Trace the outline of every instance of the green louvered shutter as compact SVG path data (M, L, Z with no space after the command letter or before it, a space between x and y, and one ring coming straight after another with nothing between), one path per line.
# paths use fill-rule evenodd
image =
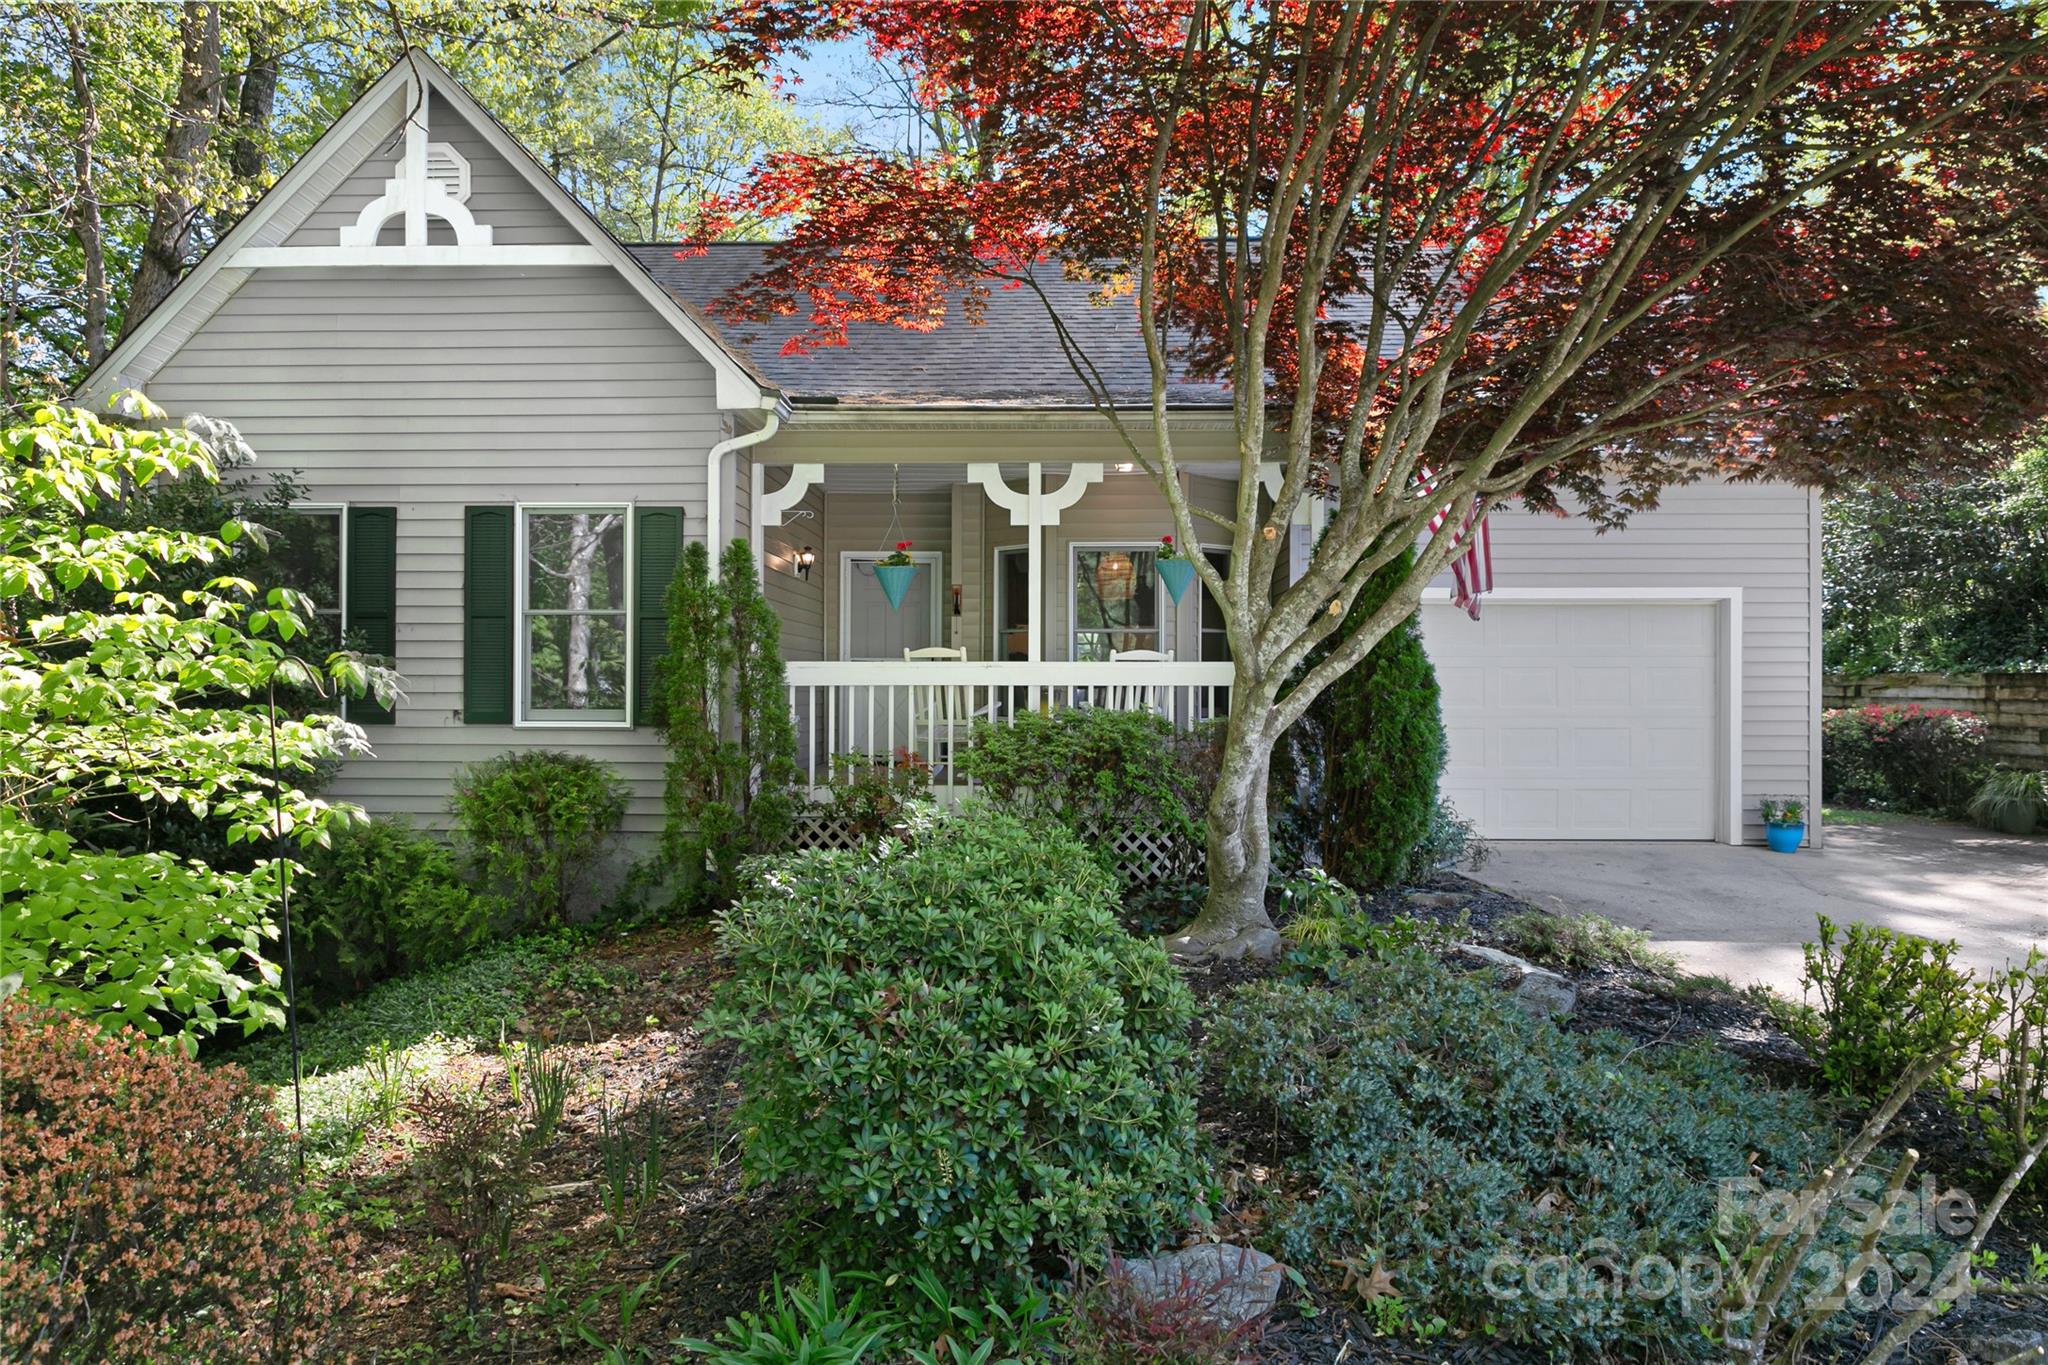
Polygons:
M684 527L684 509L669 507L640 507L635 509L635 560L633 585L635 646L633 704L633 724L643 724L649 714L649 702L658 666L667 651L667 594L680 557Z
M393 659L396 653L396 567L395 508L350 506L346 513L347 555L347 616L343 631L369 653ZM368 695L348 701L348 719L365 725L393 724L393 711Z
M463 721L474 724L511 724L513 716L513 685L514 509L509 506L475 506L465 509L464 596L464 690Z

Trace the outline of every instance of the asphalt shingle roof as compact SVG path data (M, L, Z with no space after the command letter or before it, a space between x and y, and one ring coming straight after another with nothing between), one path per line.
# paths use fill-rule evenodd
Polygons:
M1044 301L1030 288L993 289L980 324L965 319L956 299L949 300L947 321L935 331L917 332L879 324L855 324L844 347L821 347L800 355L783 355L782 345L806 326L802 315L755 323L718 319L720 329L792 402L835 400L845 404L1088 407L1092 400L1061 349ZM1130 295L1095 303L1096 285L1068 280L1053 268L1040 274L1040 287L1120 404L1144 407L1152 401L1150 372ZM762 268L765 247L758 243L715 244L706 253L680 258L671 244L629 244L627 249L657 282L689 304L703 309ZM1175 406L1223 407L1230 400L1225 385L1190 376L1182 368L1168 390Z

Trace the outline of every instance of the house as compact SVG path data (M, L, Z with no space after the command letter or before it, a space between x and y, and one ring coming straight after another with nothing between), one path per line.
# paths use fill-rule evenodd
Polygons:
M641 712L663 632L662 593L684 539L750 537L778 613L807 774L822 782L834 753L914 752L943 761L969 718L1076 701L1157 708L1187 723L1228 708L1227 642L1198 584L1176 603L1162 587L1152 553L1171 525L1163 501L1074 381L1034 298L999 293L986 326L863 333L849 348L785 357L773 327L747 338L712 324L702 307L756 264L758 247L725 246L696 257L613 241L447 73L415 53L382 78L119 346L84 389L87 402L138 387L175 412L200 411L235 422L272 468L296 471L307 500L294 524L330 625L396 657L407 691L391 713L356 704L376 753L348 764L333 793L374 810L442 820L454 766L515 747L577 748L613 764L634 786L629 831L659 829L664 749ZM1804 488L1712 485L1677 489L1622 533L1506 509L1492 518L1498 588L1475 624L1434 595L1423 616L1453 742L1447 792L1490 838L1757 839L1759 795L1819 790L1819 500ZM1222 509L1237 496L1226 395L1210 383L1177 384L1170 415L1191 499ZM1145 422L1147 378L1122 321L1055 282L1063 317L1093 340L1112 387ZM897 541L910 541L919 570L899 607L890 606L874 568ZM933 646L961 651L959 660L906 659Z

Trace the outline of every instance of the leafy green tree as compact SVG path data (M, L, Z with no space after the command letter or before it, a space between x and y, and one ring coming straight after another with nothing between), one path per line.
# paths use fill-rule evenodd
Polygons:
M83 410L46 409L0 435L0 886L0 982L29 998L159 1034L171 1028L186 1049L231 1020L249 1031L282 1021L280 973L271 958L281 878L269 858L232 872L160 851L123 851L96 840L75 814L112 794L220 822L230 847L288 838L307 848L362 812L309 797L296 783L361 742L333 717L295 719L266 704L278 689L376 688L389 698L392 676L341 653L314 664L293 651L305 632L306 600L285 588L262 593L246 579L221 575L170 593L159 588L164 576L224 561L250 526L230 520L213 533L104 525L99 512L125 491L173 479L216 480L218 458L197 434L159 426L163 414L137 402L137 427L112 423ZM89 582L108 595L103 608L79 606L75 595Z
M2043 442L1995 473L1962 482L1902 488L1870 486L1830 498L1824 510L1824 658L1828 670L1859 675L1898 671L2048 671L2048 442Z
M1371 890L1399 879L1408 868L1410 852L1429 829L1447 749L1438 684L1413 615L1383 636L1358 666L1338 679L1311 708L1303 740L1320 760L1321 784L1313 821L1324 867L1357 890ZM1346 632L1362 627L1409 575L1414 557L1411 551L1384 564L1357 595L1345 624Z
M751 548L737 539L723 553L719 578L711 577L709 551L701 541L686 545L668 594L668 649L656 681L656 708L670 752L666 787L667 821L662 851L677 872L692 879L703 898L719 902L735 895L738 864L744 857L774 848L788 833L796 811L796 738L788 705L786 674L779 650L780 621L762 593Z

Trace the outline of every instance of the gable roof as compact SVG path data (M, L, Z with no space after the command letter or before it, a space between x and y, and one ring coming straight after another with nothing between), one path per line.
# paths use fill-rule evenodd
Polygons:
M79 387L82 400L101 404L119 389L143 386L252 274L235 260L245 248L279 247L377 147L402 126L418 100L416 83L423 84L465 121L553 207L604 263L614 267L713 369L720 408L760 409L781 399L746 350L730 343L698 306L655 282L636 260L461 83L425 53L413 48L401 56L272 186L241 221L207 252L154 311L132 328Z

